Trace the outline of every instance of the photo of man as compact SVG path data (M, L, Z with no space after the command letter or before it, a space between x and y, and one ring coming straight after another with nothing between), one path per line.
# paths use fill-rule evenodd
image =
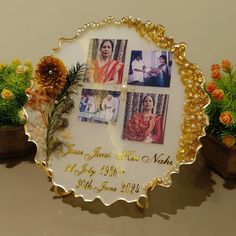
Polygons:
M116 124L118 115L119 107L120 92L116 91L101 90L89 89L82 89L82 90L79 109L79 116L78 116L80 121L84 121L98 123L109 123Z
M128 78L128 84L133 85L145 86L162 87L170 87L171 78L172 60L172 54L168 51L142 51L132 50L131 53L131 57Z

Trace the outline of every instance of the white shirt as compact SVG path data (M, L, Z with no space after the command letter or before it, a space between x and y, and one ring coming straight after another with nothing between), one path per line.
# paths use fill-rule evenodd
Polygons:
M139 60L139 61L135 59L131 64L133 73L133 80L135 81L144 82L144 73L141 71L135 71L135 69L143 70L143 68L145 65L143 61L141 60Z
M119 103L119 99L118 98L111 96L113 97L109 100L105 97L102 103L102 111L100 111L100 117L108 121L112 121L111 120L115 121L117 117L118 107Z

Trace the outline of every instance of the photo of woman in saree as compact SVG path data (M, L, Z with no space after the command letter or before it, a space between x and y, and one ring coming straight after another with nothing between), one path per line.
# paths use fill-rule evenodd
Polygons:
M134 141L139 141L147 143L154 143L163 144L164 138L164 131L166 115L169 95L165 94L155 94L133 93L127 93L127 102L126 107L124 127L123 134L123 139L126 139Z
M120 40L102 39L104 40L98 39L91 39L90 45L90 49L88 59L88 65L85 77L85 81L93 83L112 84L120 84L122 81L124 66L125 55L127 44L127 40Z
M146 79L145 84L148 86L165 87L169 87L170 85L170 70L167 64L167 56L165 55L160 55L158 61L159 59L159 63L158 66L154 67L151 67L149 73L148 71Z

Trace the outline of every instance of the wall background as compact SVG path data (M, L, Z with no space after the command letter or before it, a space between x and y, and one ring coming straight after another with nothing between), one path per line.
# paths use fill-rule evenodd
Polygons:
M12 236L71 235L95 236L122 235L156 235L209 236L234 235L236 204L236 182L226 182L206 168L203 160L199 157L193 165L181 167L181 174L174 177L172 187L168 189L158 188L150 194L150 208L144 212L139 211L134 204L116 203L110 207L104 207L99 200L92 203L85 203L80 199L74 199L70 197L63 199L57 198L51 189L52 185L41 169L26 161L0 164L0 235ZM187 57L189 61L199 64L207 79L209 78L211 64L220 62L224 58L236 63L235 43L236 29L234 25L236 4L234 0L217 1L205 0L192 1L188 0L169 1L149 0L141 1L121 0L117 1L111 0L90 1L86 0L43 0L39 1L27 0L0 0L1 5L0 24L0 61L8 62L17 57L23 60L30 59L35 65L41 57L52 53L51 49L57 47L59 37L72 37L78 28L91 21L100 21L110 15L119 19L125 16L139 17L143 21L149 20L157 24L161 24L165 27L167 35L173 37L176 42L184 42L188 44Z
M223 58L227 58L236 61L235 46L235 37L236 29L234 26L236 4L234 0L217 1L209 0L205 0L191 1L187 0L171 1L147 0L143 1L122 0L116 1L112 0L101 0L97 2L89 0L53 0L49 1L45 0L38 1L22 0L11 0L7 1L1 0L0 29L1 34L0 53L0 60L7 61L11 61L15 57L19 57L23 59L31 59L35 64L43 56L51 53L51 49L57 46L57 42L60 37L68 37L73 36L78 28L91 21L99 21L110 15L118 19L127 16L138 17L143 21L149 20L157 24L162 24L166 29L167 36L172 36L176 42L184 42L188 44L187 56L190 61L199 64L200 68L208 75L209 67L213 62L218 62Z

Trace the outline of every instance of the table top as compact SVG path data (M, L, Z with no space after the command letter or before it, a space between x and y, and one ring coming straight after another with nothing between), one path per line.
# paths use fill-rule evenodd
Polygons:
M235 201L236 197L236 181L225 181L219 176L212 172L206 167L203 159L199 156L194 164L190 165L181 166L180 173L173 176L173 183L170 188L158 187L149 194L149 208L144 211L139 210L135 203L128 204L121 201L115 203L108 207L104 206L98 198L92 202L86 203L80 198L76 198L69 196L63 198L57 197L53 191L52 184L47 177L43 170L33 163L33 154L20 159L8 160L0 164L0 184L1 188L0 203L0 220L1 224L0 231L0 235L6 235L10 236L17 235L31 236L46 235L74 235L80 233L84 235L156 235L161 232L164 235L215 235L233 235L235 223L236 207Z

